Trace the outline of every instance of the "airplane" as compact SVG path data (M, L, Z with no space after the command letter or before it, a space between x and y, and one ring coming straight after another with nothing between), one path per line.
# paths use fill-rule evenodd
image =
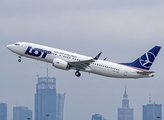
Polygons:
M102 60L100 59L99 58L102 53L101 51L96 57L90 57L62 50L42 45L32 43L24 42L16 42L18 43L8 45L7 48L14 53L19 57L18 61L21 62L21 56L29 58L50 63L55 67L59 69L65 70L69 71L68 70L72 69L76 70L75 75L78 77L82 76L81 75L80 71L91 73L103 76L117 78L132 78L136 79L137 78L141 78L154 77L155 73L155 72L149 70L161 48L160 46L156 46L151 49L133 62L127 63L115 63L107 61L106 58Z

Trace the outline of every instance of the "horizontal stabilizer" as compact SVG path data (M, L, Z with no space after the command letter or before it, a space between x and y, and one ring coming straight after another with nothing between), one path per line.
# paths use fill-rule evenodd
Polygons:
M138 74L143 74L141 75L146 74L151 74L156 72L153 71L149 71L145 72L141 71L137 71Z

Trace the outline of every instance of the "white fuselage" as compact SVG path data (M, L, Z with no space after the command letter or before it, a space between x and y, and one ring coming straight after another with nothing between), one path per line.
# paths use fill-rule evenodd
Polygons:
M15 53L19 56L22 56L34 59L41 61L47 62L52 64L54 59L57 58L58 58L64 61L68 62L83 61L92 59L94 58L90 57L74 53L54 48L36 44L23 42L18 42L20 43L13 44L8 46L8 47L11 51ZM142 75L144 74L139 74L136 72L142 71L146 71L144 70L135 68L123 65L116 63L111 62L102 60L96 60L95 62L89 63L91 64L84 69L85 70L79 70L82 71L92 73L100 75L109 77L122 78L138 78L151 77L155 75L153 74L148 74ZM36 53L32 53L36 55L37 56L28 55L30 54L25 54L27 51L28 48L30 50L27 52L31 54L33 49L36 49L39 50L34 52ZM38 54L38 51L39 51L42 54ZM43 50L46 50L46 52L43 52ZM75 69L77 68L73 68L71 69ZM30 45L31 49L29 47Z

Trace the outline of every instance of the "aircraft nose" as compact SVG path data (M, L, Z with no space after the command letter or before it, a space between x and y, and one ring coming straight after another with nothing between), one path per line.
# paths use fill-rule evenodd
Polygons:
M10 50L12 50L13 45L12 47L12 45L8 45L7 48Z

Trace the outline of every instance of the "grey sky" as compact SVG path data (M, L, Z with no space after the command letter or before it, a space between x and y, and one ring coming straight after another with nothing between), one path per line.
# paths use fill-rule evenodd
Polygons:
M46 63L36 61L25 58L22 59L22 63L17 62L18 58L6 48L7 45L19 41L24 41L42 44L94 57L101 51L103 52L101 59L108 57L108 61L119 62L129 62L134 60L147 51L156 45L164 47L164 12L164 1L160 0L148 0L150 1L143 0L133 1L127 0L123 1L115 0L104 1L94 0L87 1L87 0L80 1L70 0L65 1L45 0L34 1L30 0L26 1L16 0L11 1L0 1L0 40L1 42L0 46L1 60L0 64L1 68L0 71L1 75L0 84L0 102L4 102L8 104L8 120L12 120L12 107L26 105L27 106L34 111L34 102L35 86L37 82L37 72L41 76L46 76ZM164 84L163 79L164 78L163 69L164 53L162 48L161 50L151 69L151 70L156 71L156 76L153 78L132 80L109 78L91 74L85 73L79 78L76 77L73 70L67 72L54 68L49 64L50 71L49 72L51 76L57 78L57 90L60 94L66 92L65 108L64 113L64 120L86 120L90 120L92 115L96 113L102 114L105 118L110 119L117 120L117 108L121 106L121 102L124 91L124 86L127 85L127 94L129 95L130 107L134 107L134 120L142 120L142 105L148 103L149 94L152 94L152 100L158 103L164 104L164 97L162 91L164 91L163 84Z

